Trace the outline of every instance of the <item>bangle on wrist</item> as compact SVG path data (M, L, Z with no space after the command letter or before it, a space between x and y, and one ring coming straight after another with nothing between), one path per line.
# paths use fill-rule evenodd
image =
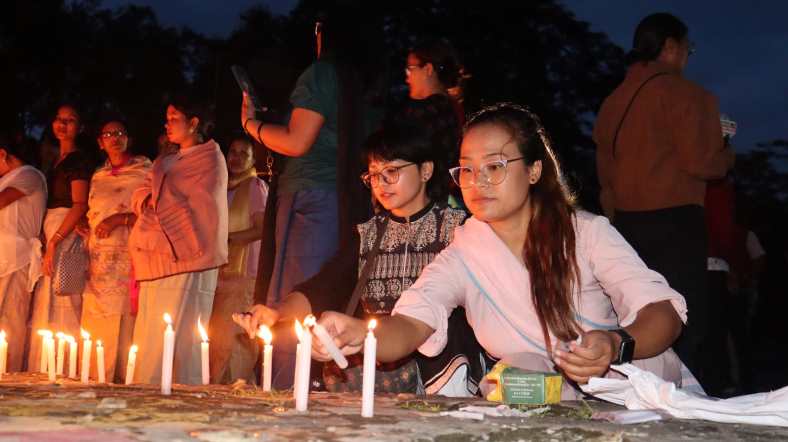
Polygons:
M57 231L53 234L52 239L56 242L58 242L64 239L64 235L61 232Z
M244 132L248 133L247 125L250 120L252 120L251 118L247 118L244 122L242 126L244 130Z
M262 145L263 143L261 135L261 130L263 126L263 122L261 121L257 129L257 139Z

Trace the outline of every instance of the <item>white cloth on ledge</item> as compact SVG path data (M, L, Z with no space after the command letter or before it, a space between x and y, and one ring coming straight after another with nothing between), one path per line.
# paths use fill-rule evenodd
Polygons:
M718 422L781 426L788 426L788 386L768 393L760 393L724 399L719 399L676 388L675 384L663 380L650 372L642 370L629 363L610 367L627 376L627 380L604 378L591 378L587 384L581 386L583 391L596 397L613 403L626 406L629 410L662 410L677 418L688 419L702 419Z

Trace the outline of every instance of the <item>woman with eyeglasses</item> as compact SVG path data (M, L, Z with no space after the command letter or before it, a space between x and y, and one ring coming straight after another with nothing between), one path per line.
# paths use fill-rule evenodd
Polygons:
M294 318L300 320L309 313L320 315L323 311L341 309L365 317L371 315L388 315L401 295L416 279L424 268L452 240L454 229L467 218L466 212L448 207L446 200L449 179L445 161L433 147L427 130L415 125L386 126L368 139L364 151L369 170L360 177L385 210L359 226L353 246L343 250L314 277L299 285L285 299L276 311L261 305L253 307L250 315L235 315L235 319L253 336L259 324L271 326L278 322L289 332L276 334L282 337L290 335ZM482 353L462 313L458 312L449 319L453 335L449 347L436 358L425 358L413 352L378 367L376 391L440 394L451 396L469 396L475 394L482 372L480 359ZM330 391L359 391L361 383L361 361L351 359L351 367L343 371L335 364L326 364L323 378ZM346 291L336 288L348 286Z
M686 319L686 306L682 296L670 288L662 276L648 269L607 219L576 208L546 133L535 114L514 104L499 104L483 110L468 123L460 149L460 165L450 170L473 216L456 230L453 242L424 270L418 280L400 296L390 316L381 319L375 333L378 340L377 359L385 363L418 351L428 356L441 353L449 337L448 318L454 309L462 306L479 342L490 354L515 366L542 371L560 371L567 378L583 385L593 376L609 376L611 364L631 362L674 382L682 381L682 363L669 346L677 338ZM366 321L327 311L320 320L347 355L361 351L366 332ZM317 339L313 345L313 357L324 361L330 358ZM563 399L581 397L569 383L564 383Z
M136 294L134 278L128 246L129 234L137 218L132 209L131 200L132 193L141 186L146 174L151 170L151 161L146 157L133 155L129 150L132 140L124 123L117 120L110 120L102 125L96 141L107 160L94 173L91 179L88 201L87 223L79 226L78 231L86 238L89 257L89 277L83 292L81 327L90 332L94 341L101 340L105 356L105 376L109 382L125 378L125 359L131 340L136 312L136 299L131 299L131 294ZM96 379L97 364L91 364L91 378Z
M39 238L46 207L46 177L30 164L32 160L31 149L27 149L13 138L2 136L0 140L0 245L0 325L0 329L15 341L7 350L6 371L12 373L22 371L25 348L24 344L33 289L41 275L41 253L42 245Z
M95 166L92 156L77 141L84 128L82 116L75 106L66 103L58 108L52 123L52 131L59 144L59 157L53 168L47 172L47 186L48 192L47 211L43 226L45 245L42 266L44 277L36 289L34 297L31 321L31 334L28 370L38 370L40 363L40 340L36 331L43 329L62 332L76 337L80 336L80 319L82 307L82 293L56 293L53 279L58 263L58 256L64 250L69 250L75 241L80 241L73 229L88 210L87 203L90 179Z
M423 125L430 130L433 144L442 151L450 164L455 163L462 126L465 120L464 111L459 100L460 92L451 95L450 91L460 91L461 68L456 51L446 39L426 39L411 48L406 58L405 77L409 92L409 98L402 107L396 110L395 114L388 117L389 120L409 119ZM459 197L458 192L452 192L452 196Z

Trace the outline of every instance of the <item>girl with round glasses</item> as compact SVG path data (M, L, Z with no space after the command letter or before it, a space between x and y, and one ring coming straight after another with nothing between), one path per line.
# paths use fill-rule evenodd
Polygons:
M418 280L400 296L389 317L380 319L377 330L379 362L391 361L417 350L430 357L441 352L449 339L448 319L454 308L463 307L477 338L486 351L514 366L541 371L559 371L572 381L585 384L591 376L611 376L610 364L632 362L670 381L682 382L682 363L669 347L681 332L682 322L687 320L684 297L670 288L662 276L648 269L607 219L578 209L563 179L561 170L539 119L527 109L504 103L483 110L468 123L461 146L459 168L454 171L472 217L456 230L453 242L424 270ZM335 340L347 355L360 352L366 333L366 322L334 312L323 313L320 322L335 333ZM565 400L581 397L567 381L561 394ZM325 361L328 355L316 340L312 356Z
M423 269L452 240L454 229L468 217L465 211L449 208L446 203L448 176L445 162L433 147L426 130L417 126L387 126L369 138L364 150L369 170L361 177L384 210L358 227L358 234L351 248L343 250L314 277L299 285L286 298L277 311L261 305L253 307L251 316L236 315L236 319L254 336L257 326L263 324L270 326L279 321L287 331L276 336L292 336L293 317L299 319L310 313L317 315L328 310L350 310L363 317L371 315L389 315L401 294L411 286ZM458 311L448 319L453 338L446 349L435 358L426 358L410 352L379 366L376 381L378 391L414 393L418 391L451 396L467 396L475 394L482 372L480 360L481 350L462 312ZM361 361L351 359L351 368L342 371L334 364L327 364L323 374L327 389L334 391L359 390L361 383ZM358 309L350 304L355 289L359 291Z

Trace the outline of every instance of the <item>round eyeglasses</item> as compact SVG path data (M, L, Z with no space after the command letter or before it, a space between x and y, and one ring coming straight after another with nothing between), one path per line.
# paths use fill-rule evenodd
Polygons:
M508 164L515 161L523 160L524 157L509 159L503 159L482 164L478 169L472 166L460 166L448 169L454 182L461 188L468 188L476 184L498 185L504 181L506 177Z
M400 169L417 164L418 163L409 163L398 166L388 166L384 168L379 172L371 173L368 172L361 175L361 179L365 186L369 188L379 185L381 178L385 184L394 184L398 182L400 177Z

